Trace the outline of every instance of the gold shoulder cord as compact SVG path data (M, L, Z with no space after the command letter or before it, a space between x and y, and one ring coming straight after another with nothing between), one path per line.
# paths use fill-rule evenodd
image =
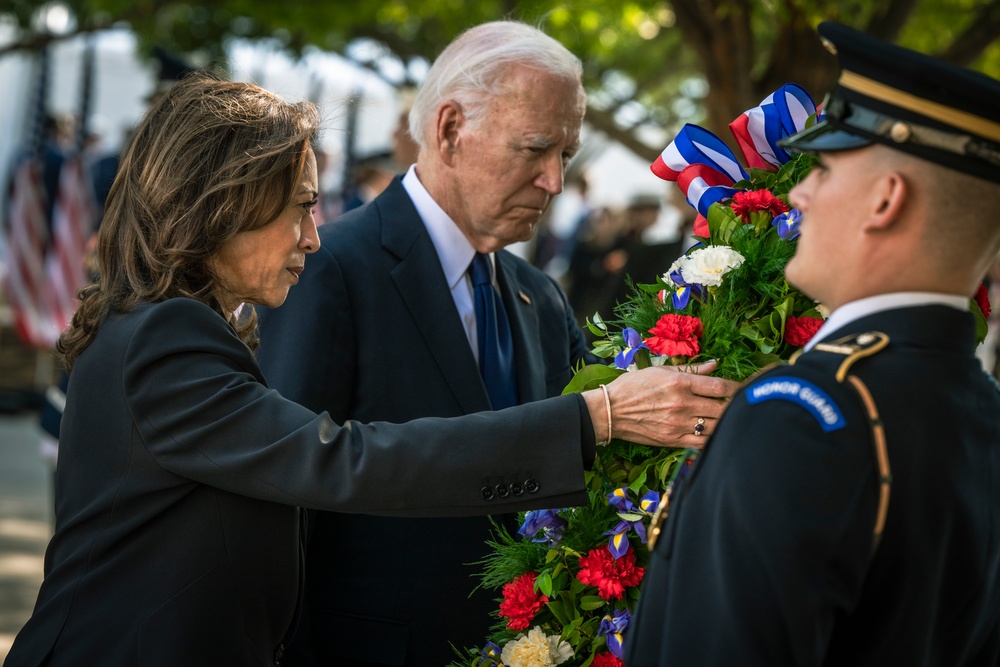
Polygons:
M890 338L882 332L871 332L828 344L817 344L814 349L847 356L835 374L837 382L843 383L846 379L858 394L866 410L871 431L879 482L879 501L873 533L872 558L876 552L883 533L889 504L892 478L883 423L880 417L875 401L867 387L859 377L847 374L850 368L857 360L873 355L886 347Z
M881 420L875 403L866 385L856 375L848 375L847 379L857 392L865 406L868 416L872 434L879 479L879 502L873 534L872 557L877 550L884 528L888 509L892 479L883 424Z

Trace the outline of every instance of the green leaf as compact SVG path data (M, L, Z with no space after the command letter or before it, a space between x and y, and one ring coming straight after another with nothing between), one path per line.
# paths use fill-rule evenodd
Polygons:
M974 299L970 299L970 310L974 316L976 329L976 346L982 343L985 339L988 332L988 323L977 303L976 303Z
M637 369L643 369L651 366L651 356L649 350L641 347L633 357L633 361L636 365Z
M604 322L599 313L595 312L592 317L587 319L585 323L589 331L596 337L601 337L607 334L607 326Z
M540 592L547 597L551 597L552 593L552 577L547 573L541 573L536 580L535 585L539 592Z
M591 611L602 607L608 604L608 602L598 596L584 596L579 599L580 608L587 611Z
M602 341L595 342L592 351L596 356L607 359L616 355L620 349L613 341L608 340Z
M740 334L744 337L755 342L759 341L763 338L763 334L753 325L749 323L745 323L740 328Z
M564 389L562 394L580 393L587 390L594 389L603 384L607 384L625 372L624 370L599 364L590 364L574 375L570 382Z
M565 625L569 623L571 619L567 612L567 608L572 608L571 606L564 604L559 598L554 600L551 600L545 604L546 608L551 612L553 616L560 624Z
M752 211L750 214L750 221L758 235L770 227L773 218L768 211Z
M757 367L761 368L778 363L782 360L778 354L762 353L753 354L752 358Z
M711 239L713 244L729 244L730 240L734 233L743 224L730 207L717 203L710 205L707 217L710 231Z

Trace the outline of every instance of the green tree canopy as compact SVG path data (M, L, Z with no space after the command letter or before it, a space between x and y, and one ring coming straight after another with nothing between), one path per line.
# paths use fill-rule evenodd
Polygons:
M398 86L416 85L425 64L462 30L484 21L513 17L539 26L583 59L589 96L588 123L651 161L662 148L662 136L685 122L698 122L726 137L725 125L785 82L797 82L818 98L832 85L837 63L820 45L814 25L827 18L1000 78L1000 0L606 0L387 0L380 2L314 2L264 3L257 0L203 0L197 4L179 0L66 0L77 19L75 31L93 31L124 23L134 30L147 51L156 43L177 53L200 54L203 60L224 58L226 44L233 39L266 39L297 55L316 49L340 54L379 73ZM32 48L49 38L32 30L32 18L42 4L36 0L0 0L0 12L21 26L21 38L0 52ZM386 74L385 61L396 61L397 78Z

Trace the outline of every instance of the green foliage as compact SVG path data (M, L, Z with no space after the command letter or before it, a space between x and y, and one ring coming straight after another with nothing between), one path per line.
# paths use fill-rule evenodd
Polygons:
M796 349L784 340L785 324L789 315L818 317L815 303L790 286L784 278L784 268L794 253L795 243L781 239L771 224L772 216L765 212L756 212L750 217L759 216L759 224L745 224L729 206L716 204L711 207L708 218L711 237L703 240L711 246L726 245L744 257L743 264L728 273L721 286L711 289L707 302L701 302L693 298L684 309L678 310L661 301L659 294L671 292L674 288L661 277L656 284L633 286L631 299L617 306L614 319L603 320L601 347L617 353L626 346L621 330L629 326L644 336L665 313L673 313L698 316L704 328L699 355L681 361L690 364L715 358L720 364L716 374L727 379L744 380L764 367L790 355ZM752 190L770 189L774 195L785 198L793 185L804 177L816 162L814 156L798 155L776 172L750 169L751 180L735 184L737 188Z
M605 638L598 633L601 619L623 609L634 608L639 592L637 586L626 586L622 599L604 599L599 588L580 581L581 557L611 548L608 535L626 525L627 553L639 568L647 566L650 554L635 525L649 526L653 505L664 496L679 466L692 457L690 452L675 448L654 448L614 439L608 446L599 448L593 469L585 474L588 505L558 510L557 515L565 524L557 541L518 541L503 531L492 544L494 552L483 561L482 585L497 590L527 572L536 572L536 594L546 596L545 604L532 616L531 625L572 646L575 655L565 664L580 667L608 648ZM708 215L709 236L701 241L709 248L722 246L723 256L735 251L743 258L737 267L729 263L718 284L708 287L701 299L692 298L683 309L674 308L669 295L676 287L663 276L653 284L630 284L630 297L615 308L612 319L596 313L588 323L603 358L615 356L629 345L622 331L627 327L646 337L664 316L695 316L701 321L700 350L696 356L667 358L638 347L632 361L639 369L657 363L687 364L713 358L718 361L717 375L742 381L767 365L788 357L796 348L785 340L786 323L791 316L817 317L816 304L789 286L782 271L794 253L795 241L779 237L769 210L751 210L743 221L727 203L715 203ZM798 155L777 171L749 170L749 180L736 185L740 190L770 190L784 199L792 186L803 178L815 162L811 156ZM580 367L564 393L584 391L609 382L624 371L611 365L598 364ZM501 617L490 639L501 646L516 638L517 632L507 629ZM464 665L476 665L481 653L469 648ZM765 200L757 208L774 204ZM530 513L521 513L522 524Z
M411 64L432 60L458 33L480 22L512 17L539 26L581 57L590 103L587 117L599 129L651 161L663 146L649 144L650 129L675 130L684 122L702 122L721 135L723 123L781 83L795 80L820 99L833 78L833 59L823 60L812 28L823 19L838 20L859 29L881 31L886 38L929 53L941 54L1000 78L1000 27L996 0L895 0L886 3L867 0L750 0L746 2L684 2L661 0L386 0L378 2L323 2L263 3L252 0L206 0L197 4L178 0L68 0L80 30L91 30L127 23L135 31L146 54L156 43L174 52L197 56L195 62L222 64L230 39L266 40L280 50L300 55L316 49L334 52L374 69L398 86L418 84ZM0 0L0 15L26 30L20 44L10 48L33 48L32 19L43 0ZM392 60L403 67L383 68L383 59ZM356 49L360 42L372 43L374 48Z
M526 571L534 571L544 563L544 553L539 550L535 544L510 535L509 531L491 517L495 539L486 542L491 551L483 560L474 563L482 567L482 572L480 586L491 589L498 589L504 584L509 583Z

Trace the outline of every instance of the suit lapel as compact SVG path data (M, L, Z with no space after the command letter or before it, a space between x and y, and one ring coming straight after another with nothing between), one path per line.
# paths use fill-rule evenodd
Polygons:
M441 371L455 399L466 414L489 409L489 402L462 324L459 318L436 251L416 210L397 177L382 195L375 200L382 226L382 246L400 260L391 272L391 278L422 336L427 351Z
M516 261L508 251L498 251L496 255L497 276L501 289L502 297L510 322L516 360L519 397L521 404L545 398L546 394L544 371L544 362L541 355L541 342L537 340L539 328L538 321L538 313L530 289L521 282Z

